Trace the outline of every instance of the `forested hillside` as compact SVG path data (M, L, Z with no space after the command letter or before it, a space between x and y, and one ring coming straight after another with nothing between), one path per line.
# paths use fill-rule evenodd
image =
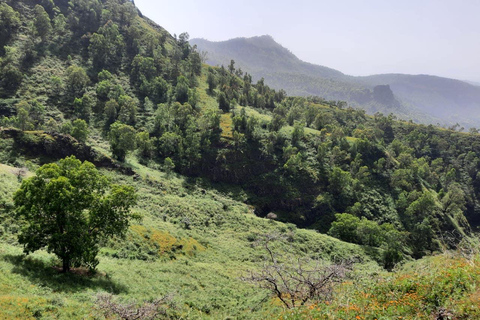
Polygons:
M364 77L358 77L350 76L329 68L304 62L299 59L287 49L278 44L269 36L248 38L239 38L221 42L212 42L202 39L191 39L191 43L198 46L199 50L207 52L207 62L212 65L228 65L233 58L239 67L252 74L256 81L263 77L273 88L286 90L290 95L311 96L320 96L328 100L342 100L354 107L360 107L370 113L381 112L385 114L393 113L403 119L428 124L439 124L451 126L457 123L466 128L478 127L480 123L479 103L480 89L475 85L462 81L426 75L413 75L393 74L375 75Z
M391 293L404 297L403 274L417 264L433 265L446 272L437 258L420 258L459 247L468 248L480 223L479 135L397 120L379 113L371 116L340 101L327 101L320 97L292 97L245 72L232 63L223 67L208 67L196 47L189 44L187 32L174 37L139 12L129 0L70 0L15 1L1 0L0 5L0 231L0 318L113 318L132 319L141 312L144 318L217 318L260 319L308 316L321 303L328 307L317 317L354 319L362 313L343 304L341 297L350 296L357 305L370 306L360 294L382 294L391 283ZM56 249L46 246L31 251L25 244L28 214L20 204L34 177L48 176L55 166L42 166L72 155L97 166L101 175L91 175L134 188L138 199L125 237L112 236L92 246L89 263L72 264L71 273L61 274ZM472 285L431 284L432 274L417 274L418 305L406 308L407 299L371 315L381 317L440 314L443 306L461 317L480 312L467 301L478 298L475 285L480 284L478 258L471 249L467 257L450 256L453 264L469 263L470 269L456 271ZM451 300L431 297L446 288L455 292ZM379 87L377 99L392 99L386 87ZM332 77L343 76L332 69L321 69ZM395 273L387 273L409 260L410 264ZM60 162L61 168L77 162L69 158ZM272 278L283 283L272 287Z

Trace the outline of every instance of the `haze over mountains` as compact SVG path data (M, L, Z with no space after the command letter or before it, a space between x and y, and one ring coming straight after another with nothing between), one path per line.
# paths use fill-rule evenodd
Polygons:
M393 113L403 119L411 119L417 122L450 125L458 123L465 128L480 126L480 87L472 83L429 75L385 74L360 77L350 76L334 69L305 62L296 57L292 52L279 44L269 35L251 38L238 38L220 42L213 42L203 39L192 39L190 43L197 46L199 50L207 52L207 63L211 65L228 65L231 59L235 60L236 66L252 75L255 81L263 77L269 85L276 89L285 89L289 95L309 96L314 95L322 97L328 100L345 100L349 105L366 109L370 113L381 112L385 114Z

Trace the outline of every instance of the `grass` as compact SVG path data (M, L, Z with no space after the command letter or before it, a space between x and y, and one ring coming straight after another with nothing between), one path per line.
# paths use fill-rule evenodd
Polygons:
M221 115L220 124L222 131L221 137L225 139L229 139L229 140L233 139L233 123L231 115L231 113L226 113Z
M65 62L52 55L40 60L40 61L31 68L29 77L27 77L19 91L20 96L36 99L43 104L47 104L48 98L48 93L51 89L51 84L50 80L53 76L60 77L64 82L65 80L63 76L67 67Z
M135 300L139 302L157 298L167 294L173 294L177 308L171 311L174 316L185 319L264 319L281 312L282 308L270 296L268 292L240 280L240 277L261 266L264 253L253 247L253 242L261 235L267 233L281 233L289 235L291 242L278 246L279 252L302 256L306 255L327 260L357 255L370 264L360 247L308 230L298 229L292 225L255 217L247 205L232 199L233 189L216 187L198 179L194 180L175 175L171 175L140 164L132 156L128 158L129 165L137 172L138 177L124 176L112 171L102 170L113 182L134 185L139 195L138 205L133 209L144 217L141 221L134 222L126 239L112 240L103 248L99 257L98 273L94 276L60 274L54 267L59 263L53 255L40 251L25 257L15 239L16 230L8 230L10 241L3 241L0 250L0 318L83 319L103 318L101 312L95 308L95 298L98 293L110 293L122 301ZM8 199L19 184L13 166L0 165L3 184L2 195Z
M0 179L3 183L0 183L0 204L2 200L8 202L6 203L11 203L12 198L14 191L16 191L20 185L20 179L31 177L32 173L28 171L28 169L23 172L20 171L21 169L0 163Z
M0 251L0 319L24 319L57 318L64 319L69 318L94 318L90 313L92 302L87 293L97 283L96 279L89 280L73 275L59 275L50 265L51 256L43 252L39 252L26 259L22 259L21 249L15 246L2 244ZM77 293L85 289L83 294Z
M399 319L428 319L442 307L454 315L479 315L480 260L442 255L408 263L394 273L384 272L364 254L362 248L309 230L298 229L292 225L255 217L248 206L233 199L233 189L223 186L208 185L205 181L168 174L140 164L131 156L127 160L139 177L124 176L112 171L102 170L113 182L134 184L140 198L135 211L143 215L143 219L133 224L126 239L111 240L102 250L97 274L93 276L75 274L61 275L54 267L59 263L55 257L42 250L26 257L16 242L3 241L0 250L0 318L15 319L95 319L103 317L101 311L95 308L95 296L100 293L109 293L122 301L144 301L157 298L167 294L173 294L176 307L168 312L181 319L271 319ZM253 247L254 241L264 233L281 233L289 236L290 242L280 244L277 248L282 255L308 256L328 260L357 256L365 262L357 266L353 278L339 287L332 301L312 304L294 311L285 310L267 291L241 281L240 277L261 266L264 253ZM13 166L0 165L0 174L4 183L0 188L3 197L9 197L19 185Z

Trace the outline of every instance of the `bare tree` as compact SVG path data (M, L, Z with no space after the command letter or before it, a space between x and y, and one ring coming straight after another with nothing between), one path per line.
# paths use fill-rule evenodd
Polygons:
M283 235L267 234L257 244L261 243L267 253L263 268L257 272L251 272L248 277L243 277L242 280L256 283L261 287L269 290L289 309L300 305L304 305L308 300L326 300L330 299L335 285L345 278L352 267L353 261L344 261L340 263L326 265L308 258L300 259L289 258L287 263L280 263L277 257L271 246L272 241L284 239Z
M98 294L96 300L98 307L104 314L106 318L115 317L125 320L145 320L156 319L162 316L167 317L166 306L171 304L171 296L166 296L155 300L151 302L146 302L139 306L135 301L124 304L114 301L112 294Z
M206 62L208 59L208 52L206 51L201 51L200 54L200 58L202 63L206 63Z
M21 182L26 175L28 171L29 170L25 167L20 167L22 168L17 168L14 173L16 176L18 181Z

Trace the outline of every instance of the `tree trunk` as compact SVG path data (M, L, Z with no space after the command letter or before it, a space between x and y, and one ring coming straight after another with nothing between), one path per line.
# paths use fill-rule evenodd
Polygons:
M65 273L66 273L70 271L70 263L68 258L63 258L62 263L63 261L62 272Z

